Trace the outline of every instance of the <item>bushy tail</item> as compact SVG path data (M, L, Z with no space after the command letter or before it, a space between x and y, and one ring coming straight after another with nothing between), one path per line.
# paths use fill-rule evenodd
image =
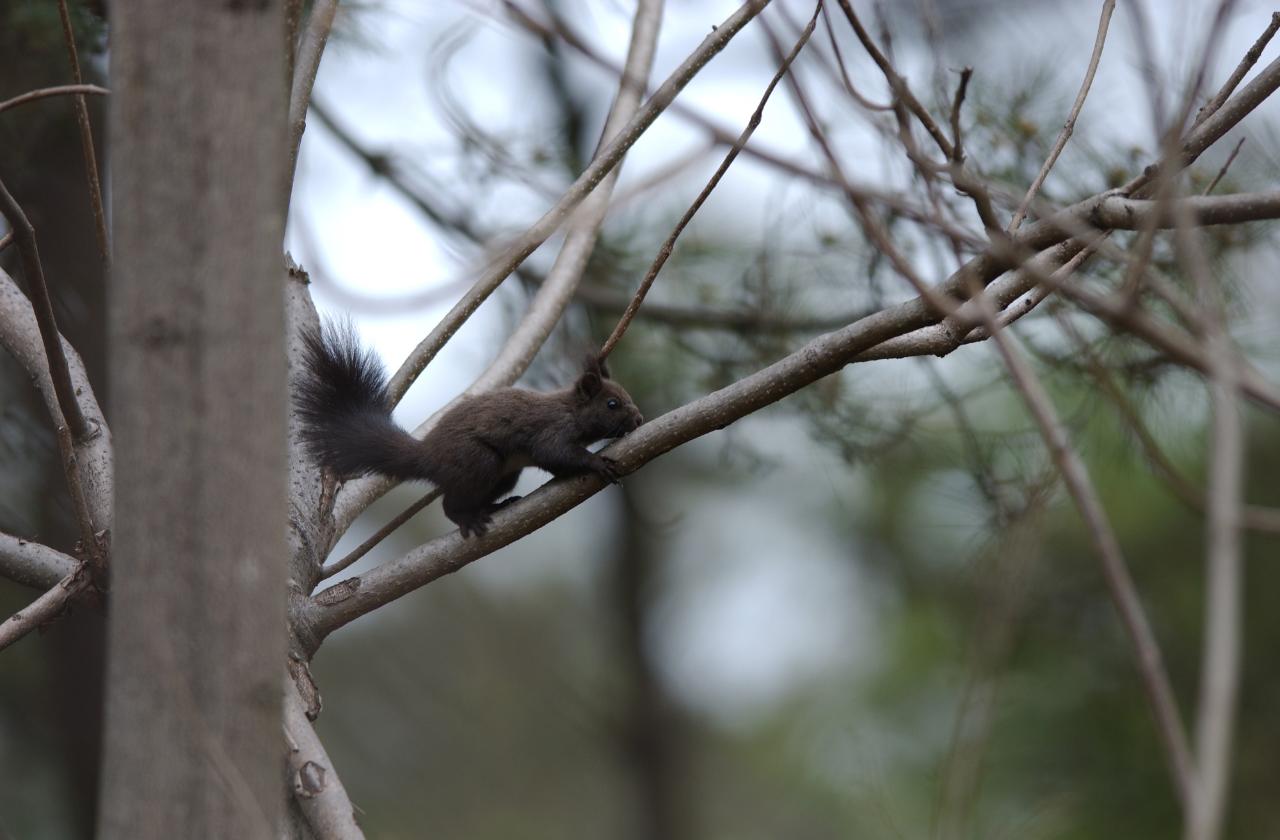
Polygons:
M381 362L373 352L362 348L349 321L327 322L317 329L303 331L302 371L295 382L294 403L302 421L302 438L308 450L319 463L334 470L342 479L376 473L398 479L431 479L422 444L398 426L391 417L387 378Z

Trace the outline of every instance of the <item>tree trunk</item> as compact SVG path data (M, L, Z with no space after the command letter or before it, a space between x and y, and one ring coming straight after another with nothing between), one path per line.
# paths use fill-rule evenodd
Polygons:
M280 286L286 110L280 3L267 0L134 0L112 6L111 153L115 255L109 305L111 404L117 468L109 631L108 697L100 827L103 838L275 837L282 817L281 675L285 659L286 397L283 299Z

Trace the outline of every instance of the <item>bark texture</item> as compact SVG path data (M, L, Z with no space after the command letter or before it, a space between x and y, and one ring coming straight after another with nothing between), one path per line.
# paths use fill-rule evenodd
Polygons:
M115 259L110 296L111 421L116 432L117 480L110 619L106 751L99 829L102 838L276 837L283 811L280 671L285 658L286 466L286 397L283 297L280 286L286 106L281 6L269 0L222 0L208 3L135 0L112 7L111 149Z

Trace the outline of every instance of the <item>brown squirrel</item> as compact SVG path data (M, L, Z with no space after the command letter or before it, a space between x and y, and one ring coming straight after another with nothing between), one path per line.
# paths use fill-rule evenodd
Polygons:
M513 489L524 466L537 466L558 477L593 472L613 484L619 480L615 462L586 448L587 444L628 434L644 421L628 392L610 379L607 367L598 356L590 355L574 385L547 394L519 388L503 388L462 399L445 413L421 441L411 436L393 421L386 374L376 355L361 347L350 322L330 322L303 332L302 371L295 384L294 403L302 420L302 440L318 462L345 479L367 474L431 481L443 492L443 510L465 537L484 535L493 513L521 497L496 501Z

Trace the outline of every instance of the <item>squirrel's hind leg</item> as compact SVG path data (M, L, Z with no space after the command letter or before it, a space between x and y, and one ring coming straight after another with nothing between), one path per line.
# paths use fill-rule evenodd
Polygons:
M470 486L454 488L445 493L442 503L443 511L449 519L459 525L460 531L463 537L482 536L486 533L493 513L518 499L514 497L496 503L492 501L509 492L516 485L519 475L519 471L502 476L497 482L485 487Z

